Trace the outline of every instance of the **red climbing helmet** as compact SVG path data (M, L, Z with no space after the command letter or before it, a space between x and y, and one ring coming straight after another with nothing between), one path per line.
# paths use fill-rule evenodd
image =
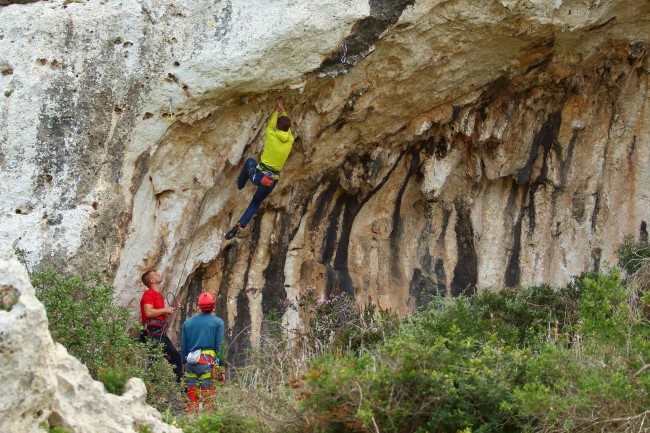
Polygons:
M213 294L209 292L204 292L199 295L198 302L199 307L201 311L208 313L212 312L215 307L215 298Z

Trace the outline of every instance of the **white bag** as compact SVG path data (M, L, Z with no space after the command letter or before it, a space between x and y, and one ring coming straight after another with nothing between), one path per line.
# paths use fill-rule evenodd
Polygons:
M201 350L197 348L197 350L190 352L187 357L187 363L192 364L196 364L199 362L201 354Z

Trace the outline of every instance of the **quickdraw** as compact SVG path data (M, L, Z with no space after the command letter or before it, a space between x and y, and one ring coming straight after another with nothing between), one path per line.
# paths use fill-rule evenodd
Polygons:
M166 120L172 122L174 117L172 109L172 98L169 98L168 112L165 116Z

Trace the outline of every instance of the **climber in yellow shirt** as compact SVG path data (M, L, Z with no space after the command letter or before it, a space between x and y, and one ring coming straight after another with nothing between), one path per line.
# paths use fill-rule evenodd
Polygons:
M259 209L261 202L272 192L280 178L280 173L291 151L294 140L290 127L291 122L285 111L282 98L276 100L276 108L267 125L265 141L259 164L254 158L247 158L238 177L237 184L239 190L243 189L249 179L257 188L249 205L244 213L235 226L224 235L227 240L232 239L241 228L245 228Z

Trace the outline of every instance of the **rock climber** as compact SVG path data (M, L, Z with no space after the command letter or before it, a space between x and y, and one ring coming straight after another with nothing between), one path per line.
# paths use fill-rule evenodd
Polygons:
M140 337L140 341L144 342L148 339L157 341L164 345L163 350L168 361L172 366L178 382L182 379L181 355L167 335L168 324L166 314L172 314L176 309L170 306L165 307L165 302L160 290L160 286L162 279L159 273L154 269L150 269L143 273L141 278L142 282L147 288L143 294L140 303L141 320L144 328Z
M235 226L224 235L227 240L232 239L240 229L245 228L259 209L261 202L272 192L280 178L280 172L284 165L295 141L290 128L291 121L286 115L283 101L280 97L276 102L276 107L267 125L265 141L259 165L253 157L246 160L238 177L237 182L238 189L242 191L248 179L258 188L244 213Z
M198 298L198 305L201 313L186 320L182 328L181 345L182 358L185 362L184 367L189 403L187 409L188 413L197 413L199 408L199 396L197 392L197 381L200 385L200 395L204 408L210 408L216 392L213 375L219 381L225 381L225 362L217 357L221 350L224 336L224 323L222 319L212 314L215 307L215 298L213 294L208 292L202 292Z

